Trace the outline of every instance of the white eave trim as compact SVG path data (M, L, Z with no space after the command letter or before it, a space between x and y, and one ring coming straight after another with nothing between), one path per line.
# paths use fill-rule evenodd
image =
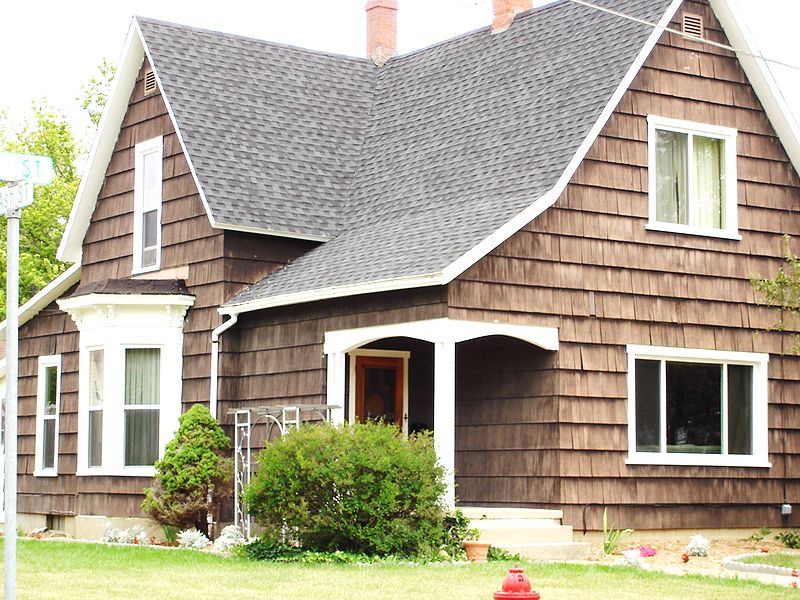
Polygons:
M195 300L195 296L180 294L131 294L121 293L117 294L92 293L84 295L62 299L58 301L60 308L65 311L90 306L125 306L129 305L144 306L183 306L188 307L192 306Z
M283 295L222 306L218 310L219 314L232 316L240 314L269 308L350 296L439 285L443 283L441 274L430 274L420 276L406 277L324 288Z
M41 290L19 308L19 325L20 327L32 319L44 308L55 300L72 286L80 280L81 265L77 263L71 266L48 284ZM6 319L0 322L0 337L4 337L7 325ZM3 361L3 370L5 364Z

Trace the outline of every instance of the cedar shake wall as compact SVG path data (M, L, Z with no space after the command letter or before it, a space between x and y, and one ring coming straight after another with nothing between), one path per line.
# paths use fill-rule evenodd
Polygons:
M216 308L237 292L318 244L309 242L212 229L161 95L143 96L143 77L147 64L146 59L139 73L84 241L81 283L131 277L133 240L134 145L160 135L164 136L161 270L138 276L144 279L184 277L195 302L187 314L184 327L183 405L209 401L210 331L223 321ZM144 487L152 484L151 478L121 477L76 477L79 334L71 318L54 303L20 330L20 348L22 357L20 391L20 512L120 516L138 515ZM37 356L52 354L56 345L62 354L62 402L60 418L59 477L33 478ZM226 342L223 338L221 362L225 364ZM164 275L171 269L183 269L183 274Z
M777 321L777 312L756 305L748 276L772 277L781 264L781 234L799 234L800 182L733 53L665 33L558 202L450 285L450 317L558 327L561 347L554 355L558 399L554 402L560 481L559 501L569 525L598 529L604 505L616 526L637 528L786 526L800 523L799 514L784 522L779 514L785 476L790 502L800 494L800 359L780 357L782 340L778 334L764 331ZM769 352L769 444L771 468L627 466L627 344ZM648 231L647 114L731 127L738 130L738 213L741 242ZM493 502L492 488L500 484L514 489L507 502L525 505L540 503L532 483L549 474L555 463L539 464L532 458L529 472L519 473L519 448L505 436L497 442L507 455L500 463L486 462L497 484L484 483L485 494L469 498L475 502ZM706 2L686 2L686 11L704 15L709 38L728 43ZM528 426L527 439L540 438L540 417L520 411L520 420ZM542 443L531 441L527 447L536 456ZM509 470L519 483L506 482ZM672 28L679 28L680 10Z
M436 287L352 297L294 306L280 307L241 315L237 326L224 335L232 353L220 360L220 416L232 424L233 418L224 416L230 408L288 404L317 404L326 402L326 358L323 353L324 332L445 317L447 309L445 288Z

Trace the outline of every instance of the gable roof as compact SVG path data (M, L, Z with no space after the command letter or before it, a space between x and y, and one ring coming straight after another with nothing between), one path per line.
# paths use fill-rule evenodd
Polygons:
M323 241L330 240L232 298L220 311L229 314L323 298L447 283L555 202L680 5L682 0L596 0L592 2L638 18L639 22L595 9L578 0L564 0L518 15L509 31L494 36L485 28L387 62L380 70L371 62L139 18L134 22L124 58L60 250L61 259L76 260L142 57L149 57L212 226ZM736 11L726 0L709 0L733 44L743 49L742 63L796 168L800 165L800 137L766 65L748 56L755 48Z

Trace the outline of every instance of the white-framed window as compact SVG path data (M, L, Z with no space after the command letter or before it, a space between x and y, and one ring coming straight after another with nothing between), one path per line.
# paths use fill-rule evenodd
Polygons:
M163 162L163 136L155 138L136 144L135 149L133 254L133 273L154 271L160 269L161 245L161 218Z
M167 442L173 437L181 412L184 315L195 299L190 295L123 295L91 294L57 301L60 307L74 319L80 331L77 476L153 476L155 463L162 455Z
M767 354L628 345L628 402L629 464L695 465L768 467L767 428L767 374L768 358Z
M650 115L648 119L648 143L649 219L647 229L734 239L742 239L738 232L736 155L737 131L733 129Z
M58 450L61 380L61 355L56 355L39 357L38 364L37 393L36 446L34 475L39 477L56 476L58 468Z

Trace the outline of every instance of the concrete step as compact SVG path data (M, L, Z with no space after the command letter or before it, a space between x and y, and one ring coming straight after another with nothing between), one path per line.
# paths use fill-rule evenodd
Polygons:
M588 558L591 553L591 544L587 542L552 542L500 545L499 547L512 553L517 554L525 558L536 560L578 560Z
M559 521L563 518L563 514L562 510L506 507L460 507L460 509L465 516L471 520L484 519L551 519Z
M480 540L491 543L496 546L519 544L554 542L571 542L573 538L572 527L559 525L553 526L546 526L530 524L518 527L496 527L496 522L472 521L471 525L480 531Z

